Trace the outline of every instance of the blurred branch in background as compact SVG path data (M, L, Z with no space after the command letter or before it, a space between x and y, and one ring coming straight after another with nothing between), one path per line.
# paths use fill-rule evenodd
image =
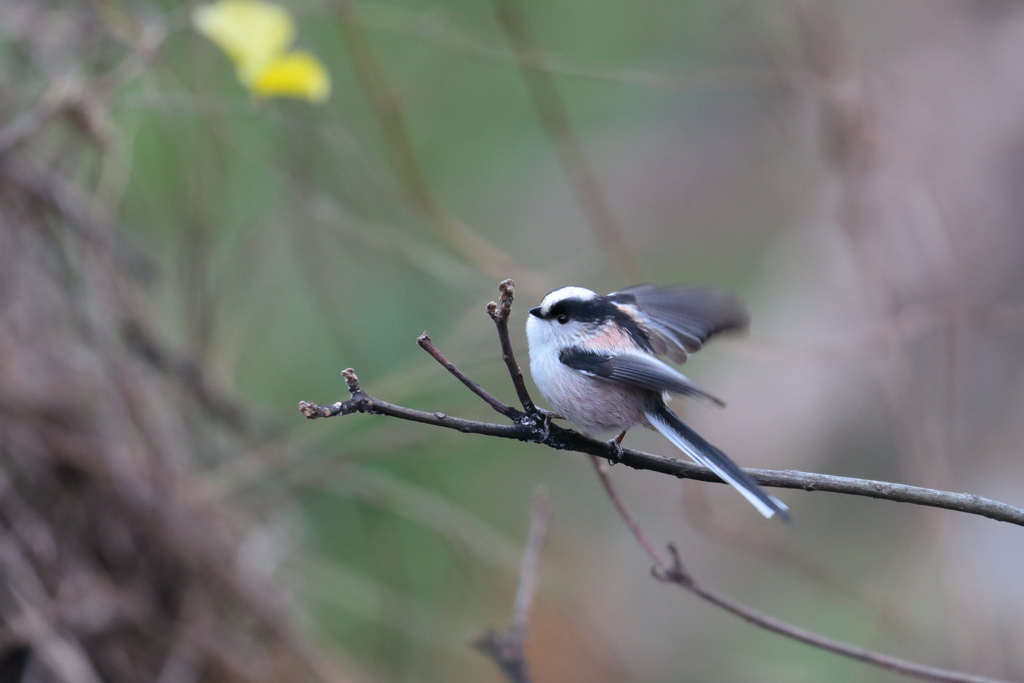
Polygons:
M473 646L492 659L511 683L530 683L531 679L525 648L529 617L535 594L540 558L547 536L552 507L550 496L544 488L540 487L535 491L529 533L522 558L519 582L515 597L512 619L507 627L502 631L489 630L474 641Z
M194 455L215 441L231 442L235 436L213 423L196 430L187 407L165 380L164 371L185 375L210 408L220 405L191 364L164 362L125 333L143 314L139 301L144 262L119 232L118 218L98 202L77 171L113 130L106 110L113 93L139 75L154 55L162 32L144 30L117 67L103 72L89 59L111 47L95 17L83 11L71 22L46 25L86 72L71 88L50 83L42 100L0 131L0 394L0 671L4 680L90 681L270 681L290 678L289 671L312 680L349 680L310 650L293 628L285 595L240 555L241 535L232 514L218 501L201 495L200 460ZM45 60L53 55L32 50L41 35L25 33L25 53ZM49 149L47 143L60 122L67 124L63 144ZM19 7L5 7L0 17L10 20ZM234 424L234 416L218 408L223 423Z
M49 85L39 103L0 128L0 157L5 156L21 144L27 141L45 125L58 116L64 116L89 136L101 142L107 137L106 129L111 125L106 118L105 103L114 90L142 73L157 54L164 37L163 27L154 23L140 26L135 43L129 46L131 50L124 60L105 74L95 76L85 83L74 77L68 76Z
M360 15L365 26L384 32L419 39L456 54L501 65L516 66L521 69L545 71L555 76L572 77L610 83L680 91L696 88L716 90L729 89L776 88L785 83L777 71L761 68L720 68L704 67L689 73L675 73L650 69L629 69L613 64L597 64L575 60L545 50L542 60L524 59L520 51L496 47L453 23L442 10L434 9L425 12L411 11L401 7L376 3L360 3Z
M570 121L570 116L552 75L546 66L543 52L532 35L526 14L518 0L494 0L499 21L515 53L542 125L552 145L558 153L561 164L575 192L577 203L586 215L589 224L603 250L608 252L625 281L637 282L644 281L646 277L628 242L623 228L616 219Z
M448 247L482 272L494 276L514 270L533 280L538 279L529 269L515 262L507 252L484 238L456 217L436 198L422 169L400 107L398 96L391 87L383 70L364 32L355 0L332 0L349 55L368 100L380 125L385 145L401 187L409 201L425 222Z
M965 149L982 149L990 130L997 139L992 157L999 158L1002 148L1019 146L1019 128L993 126L961 127L959 116L945 121L915 115L914 105L933 111L946 108L939 102L918 102L890 91L885 80L891 77L854 50L855 37L849 34L838 11L826 4L799 0L793 6L809 100L815 105L822 158L836 181L835 222L848 248L860 298L873 315L887 320L875 382L893 420L899 463L908 476L936 488L949 488L962 479L955 466L958 456L973 449L965 437L969 377L979 371L972 338L981 327L966 302L983 295L985 317L998 310L971 260L971 245L983 239L975 230L997 233L999 220L985 221L987 204L978 190L993 181L964 163L945 191L941 176L933 171L932 147L940 148L945 158L954 158ZM993 618L994 608L963 589L977 572L977 557L959 552L942 575L946 588L940 595L966 635L952 644L960 666L1010 673L999 646L1000 628ZM948 518L923 517L917 537L933 547L957 545L959 532ZM970 96L969 78L953 89L955 101L971 101L973 109L998 111L1000 106ZM932 321L929 335L919 336L908 311L923 311ZM932 129L932 143L901 146L902 139ZM965 244L953 229L959 208L970 225L959 233L972 235ZM927 84L929 71L922 69L907 85ZM942 84L953 85L949 71L936 66ZM1017 231L1020 206L1011 208L1010 226ZM980 269L988 271L996 259L987 254ZM1006 105L1019 113L1020 103Z

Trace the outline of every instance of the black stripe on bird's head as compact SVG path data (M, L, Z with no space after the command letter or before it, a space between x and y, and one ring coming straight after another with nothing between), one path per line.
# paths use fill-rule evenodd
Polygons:
M556 325L566 325L572 323L578 323L596 332L606 325L614 325L626 332L635 343L646 350L653 352L648 334L631 313L611 298L598 295L590 290L577 287L564 287L547 294L539 306L529 310L530 314Z

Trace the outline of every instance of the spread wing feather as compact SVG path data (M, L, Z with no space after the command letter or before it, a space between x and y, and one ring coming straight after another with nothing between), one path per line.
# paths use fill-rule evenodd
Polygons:
M626 288L608 295L609 299L620 304L634 307L648 331L652 346L656 352L678 363L684 363L688 355L699 350L707 339L720 332L745 329L749 323L749 316L738 300L730 293L702 287L677 286L673 287L660 287L649 283Z

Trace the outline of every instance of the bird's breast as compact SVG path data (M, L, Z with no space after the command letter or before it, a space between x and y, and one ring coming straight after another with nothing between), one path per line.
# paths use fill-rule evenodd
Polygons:
M541 393L553 409L582 431L593 436L610 436L645 421L644 412L654 393L620 385L573 370L564 364L553 354L531 355L531 374Z

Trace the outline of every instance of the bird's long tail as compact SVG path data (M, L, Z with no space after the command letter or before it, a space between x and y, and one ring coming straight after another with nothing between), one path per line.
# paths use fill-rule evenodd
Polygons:
M719 450L698 434L669 409L663 401L657 407L646 413L647 421L692 459L711 470L724 481L737 489L767 519L778 513L782 519L789 521L787 506L779 500L765 492L751 477Z

